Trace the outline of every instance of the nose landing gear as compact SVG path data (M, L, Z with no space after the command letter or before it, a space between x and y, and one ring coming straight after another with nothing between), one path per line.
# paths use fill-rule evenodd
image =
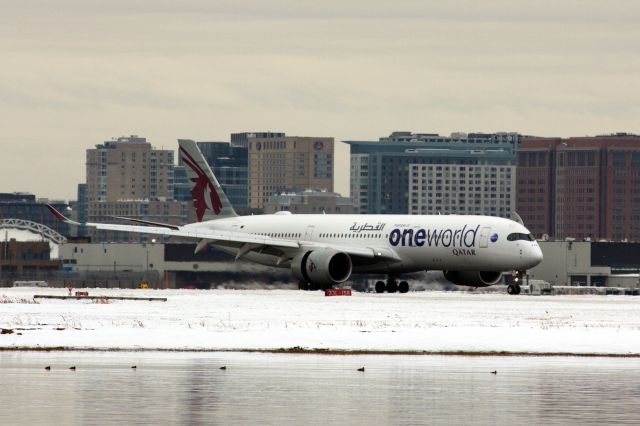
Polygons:
M521 287L519 285L510 284L507 288L507 293L511 295L516 295L520 294L521 291Z
M511 295L517 295L521 293L521 289L520 285L523 281L524 278L526 274L526 271L516 271L516 272L513 276L513 283L508 285L507 289L507 293Z

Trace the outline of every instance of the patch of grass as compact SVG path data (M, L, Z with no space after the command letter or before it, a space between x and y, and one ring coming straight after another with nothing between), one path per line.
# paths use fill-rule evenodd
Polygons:
M1 295L0 298L0 304L8 304L12 303L25 304L37 304L39 303L32 298L12 298L5 295Z

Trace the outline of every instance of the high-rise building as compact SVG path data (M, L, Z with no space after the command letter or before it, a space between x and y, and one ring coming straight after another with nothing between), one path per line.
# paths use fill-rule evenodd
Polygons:
M230 202L235 209L242 211L247 208L247 204L248 184L247 186L248 150L246 145L226 142L197 142L198 147L202 153L206 161L210 165ZM179 163L182 164L182 158Z
M345 141L351 146L351 196L359 213L382 214L482 214L505 217L510 217L514 206L515 174L515 148L522 138L516 133L478 134L456 133L449 137L432 134L413 134L409 132L394 132L391 136L382 138L378 141Z
M333 169L334 139L329 137L310 137L284 136L276 137L252 137L248 139L248 148L249 208L254 209L263 209L270 196L285 191L303 191L309 189L333 191L334 183Z
M86 190L86 183L80 183L77 187L77 200L69 202L72 209L71 215L72 219L78 222L83 223L87 222L87 212L88 206ZM85 227L76 226L70 228L73 237L82 237L86 236L87 232Z
M538 237L546 234L553 238L583 238L640 241L640 136L623 133L602 136L559 138L524 138L517 154L517 209L529 229Z
M191 189L188 176L187 171L185 166L181 164L181 160L179 160L179 164L174 167L174 198L179 201L188 201L192 200Z
M513 163L513 156L509 150L498 152L484 153L486 162L471 163L467 161L476 159L479 154L463 150L454 152L440 153L453 163L443 164L410 164L409 169L410 184L409 188L408 207L409 214L468 214L510 217L515 205L515 167ZM457 161L463 164L456 164L452 161Z
M247 209L247 196L248 192L247 175L248 150L246 145L224 142L196 142L199 148L208 164L212 169L234 209L241 214ZM174 193L177 200L192 200L187 173L181 156L179 156L179 164L175 169L175 176Z
M170 150L160 150L152 149L151 144L144 138L133 135L129 137L121 137L96 145L96 149L88 149L86 157L86 190L88 203L97 202L131 200L158 199L173 199L173 180L174 152Z
M135 136L122 137L96 145L94 149L87 149L86 178L86 187L78 189L84 191L86 202L86 214L88 222L113 222L113 216L123 216L163 223L180 224L189 221L189 203L174 201L174 151L153 149L146 139ZM100 241L136 241L145 240L146 236L122 233L100 231L88 229L88 234L92 239Z

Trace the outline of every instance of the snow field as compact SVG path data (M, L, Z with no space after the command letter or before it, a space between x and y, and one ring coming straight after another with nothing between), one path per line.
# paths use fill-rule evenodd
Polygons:
M401 294L354 294L350 297L324 297L323 293L291 290L141 290L89 289L89 295L157 297L166 297L168 302L130 301L114 301L95 303L88 300L58 300L36 299L37 303L32 303L34 294L67 295L66 289L9 288L0 290L0 327L14 332L0 335L0 349L52 348L118 350L144 349L183 350L270 350L291 349L387 352L430 352L551 354L566 353L577 354L640 355L640 298L627 296L517 296L455 292L425 292Z

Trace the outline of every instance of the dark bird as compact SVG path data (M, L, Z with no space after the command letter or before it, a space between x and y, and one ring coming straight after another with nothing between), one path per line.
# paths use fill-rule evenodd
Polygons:
M491 375L492 374L496 375L497 374L497 370L493 370L495 371L491 371Z
M51 370L51 367L50 366L46 366L45 369L46 370Z
M365 370L365 367L360 367L362 368L358 368L357 371L362 372L366 371Z
M76 369L76 367L74 366L70 367L69 370L71 370L75 371Z
M226 370L226 366L223 366L218 369L222 370Z
M136 369L138 367L134 365L135 366L131 366L132 369Z

